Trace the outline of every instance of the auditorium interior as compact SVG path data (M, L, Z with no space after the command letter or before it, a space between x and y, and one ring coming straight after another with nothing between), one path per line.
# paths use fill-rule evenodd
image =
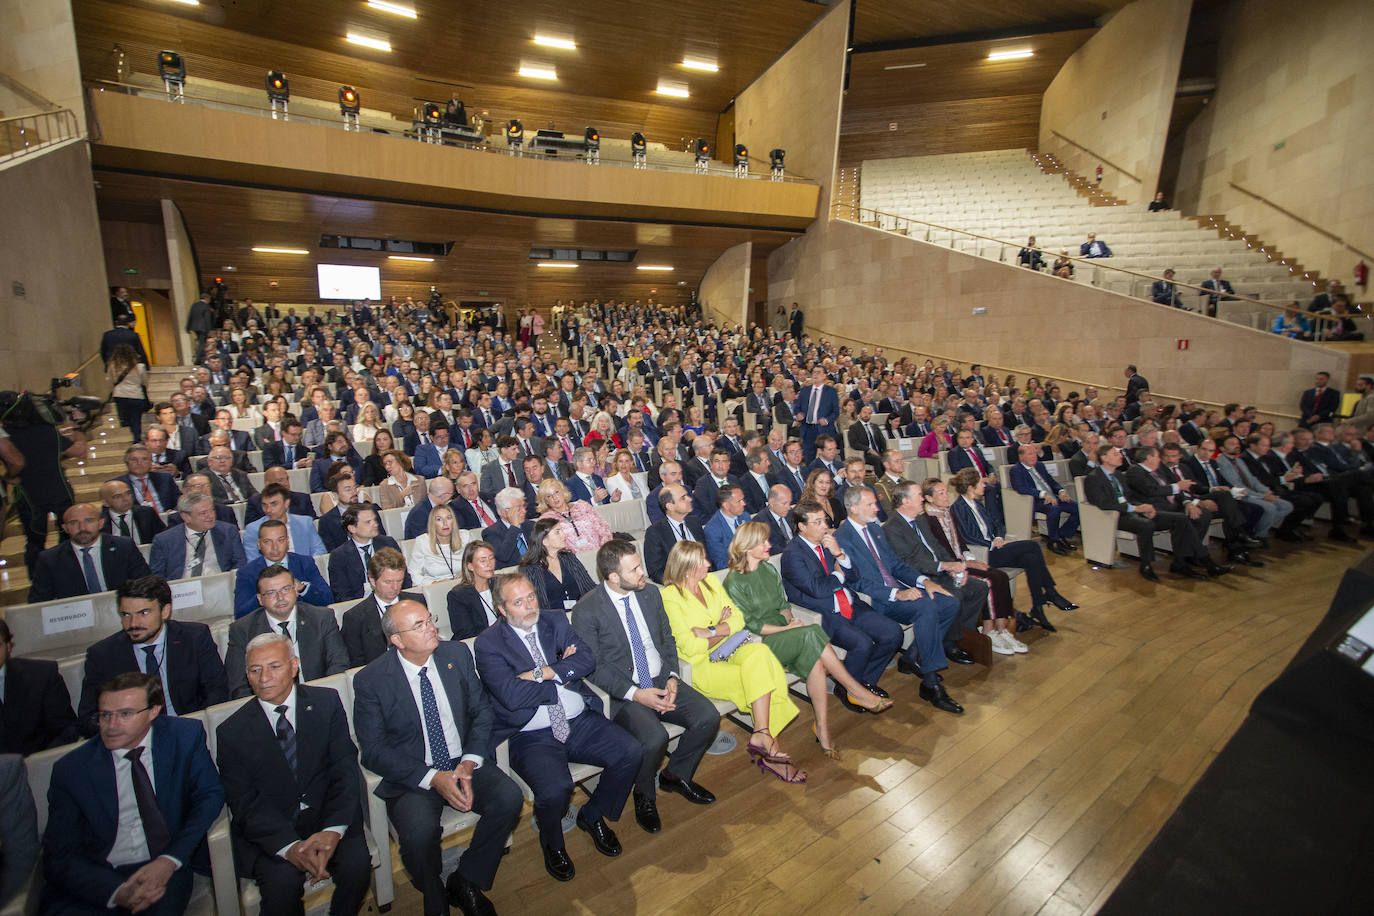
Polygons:
M1157 403L1213 411L1240 404L1281 432L1308 425L1301 398L1325 372L1347 417L1374 380L1374 303L1366 286L1374 252L1374 81L1374 3L1334 0L1300 7L1281 0L807 0L464 4L415 0L26 0L0 5L0 389L108 397L113 386L99 359L112 290L125 287L149 364L148 399L166 400L199 360L187 317L206 289L283 313L347 314L360 287L326 288L336 277L377 279L378 300L410 299L453 317L542 315L541 356L594 362L559 339L563 320L593 300L694 313L713 329L788 328L784 316L801 309L807 342L861 357L1043 380L1111 403L1137 368ZM663 832L650 836L622 817L623 855L602 857L573 829L567 840L580 872L570 884L548 878L527 803L489 898L503 913L986 913L1367 912L1368 797L1370 682L1328 648L1374 600L1374 516L1356 541L1328 539L1329 512L1318 512L1299 543L1265 542L1258 565L1218 578L1143 578L1118 556L1136 541L1108 529L1105 559L1083 546L1044 557L1074 610L1021 634L1030 650L944 671L964 715L934 711L894 667L884 681L898 705L880 717L829 707L838 761L811 739L812 701L793 684L801 716L784 735L808 782L789 786L748 767L749 716L726 715L720 727L738 746L706 756L697 777L719 800L701 808L662 794ZM382 806L363 800L375 872L363 912L421 913ZM128 436L110 406L92 425L88 452L62 461L76 501L100 503L100 484L122 473ZM10 512L0 533L0 618L30 612L23 526ZM229 860L197 880L191 912L250 915L260 902ZM71 633L35 636L81 683ZM472 839L469 818L443 836L448 865ZM232 617L206 600L194 618L226 628ZM914 457L906 465L948 477L947 459ZM2 914L38 913L37 893L10 902ZM308 894L305 912L327 912L329 889ZM599 776L575 770L578 804ZM642 538L650 518L640 513L622 529Z

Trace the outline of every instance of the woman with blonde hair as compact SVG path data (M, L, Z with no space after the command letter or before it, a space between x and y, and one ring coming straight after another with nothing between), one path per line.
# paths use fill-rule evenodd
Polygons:
M456 488L458 479L466 470L466 464L462 450L452 447L448 447L441 457L442 465L441 476L450 480Z
M387 429L376 404L370 401L363 405L351 430L351 438L355 445L373 440L380 429Z
M612 461L613 473L605 478L606 489L612 494L620 492L619 500L644 499L649 491L647 484L646 474L637 470L633 454L624 448L617 450Z
M940 451L948 450L952 444L952 438L949 431L950 419L942 415L936 415L931 421L931 432L924 437L918 447L917 456L925 458L930 457L936 457Z
M892 701L875 695L853 678L831 646L829 638L819 625L805 624L794 616L779 572L768 560L770 551L769 526L759 522L748 522L737 529L729 549L729 569L723 587L743 616L745 627L760 637L788 672L805 679L814 710L813 732L826 758L838 760L841 754L832 742L828 728L827 677L835 678L837 696L847 705L872 713L882 713L893 706Z
M412 473L412 460L400 449L391 449L382 453L382 463L386 478L381 481L379 487L379 503L382 509L403 508L413 508L417 501L424 498L425 486L425 478Z
M465 536L459 527L452 508L447 505L438 505L431 510L426 531L415 539L407 564L408 570L415 586L420 587L439 581L457 578L461 571L460 553L463 549Z
M546 477L540 484L537 493L538 503L536 508L542 518L552 518L561 525L565 547L575 553L598 549L613 537L614 533L609 525L589 503L579 500L574 502L567 487L560 481Z
M692 686L706 696L733 702L739 710L752 712L754 729L747 747L751 762L787 783L804 783L807 775L795 766L773 733L782 731L798 713L789 695L786 675L774 653L762 642L752 642L741 613L733 607L722 584L709 571L710 564L702 543L682 540L673 546L666 563L661 594L680 658L692 666Z

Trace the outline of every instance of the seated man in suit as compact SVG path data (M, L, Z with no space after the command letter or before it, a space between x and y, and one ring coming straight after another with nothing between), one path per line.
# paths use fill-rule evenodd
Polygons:
M482 467L479 482L480 497L488 502L494 502L496 493L507 486L519 488L524 480L523 466L519 459L519 444L514 436L502 436L495 442L499 460L486 462Z
M228 447L233 451L242 452L258 450L258 446L249 431L233 429L232 413L226 408L216 410L208 432L199 437L197 444L196 455L208 455L214 444L213 438L217 432L225 432L229 437Z
M1043 512L1046 516L1049 550L1060 555L1066 555L1076 548L1067 540L1077 533L1079 526L1077 505L1060 483L1053 478L1039 462L1039 447L1023 443L1017 450L1019 462L1010 469L1009 476L1012 487L1016 492L1033 498L1033 512Z
M245 563L245 555L239 533L235 526L216 520L214 500L206 494L189 492L179 499L177 509L184 523L166 530L154 539L149 564L153 574L169 580L211 575L236 569Z
M535 521L526 519L526 498L522 491L514 487L505 487L495 494L495 506L499 520L482 531L482 539L495 549L498 568L517 565L527 549L534 532Z
M1003 517L1002 497L1000 487L1000 479L995 467L988 461L976 442L974 431L966 428L957 432L955 446L947 452L947 462L951 473L956 473L966 467L974 467L984 482L984 495L985 505L999 516Z
M269 518L258 529L258 556L236 569L234 616L240 618L251 613L259 607L257 588L258 574L270 566L283 566L295 577L298 592L306 603L323 608L333 603L332 592L313 558L289 551L286 524Z
M633 787L635 820L648 833L658 833L662 824L656 805L657 788L677 793L696 805L712 804L715 795L692 781L701 760L719 730L720 716L713 703L679 678L676 645L657 588L649 585L642 561L633 543L612 539L597 552L598 576L603 586L584 595L572 609L571 620L575 632L592 650L598 663L587 679L609 695L609 715L613 722L631 734L642 748L642 758ZM680 725L685 730L666 764L662 767L669 739L664 722Z
M839 440L828 434L824 434L816 438L816 447L815 458L807 467L807 476L811 472L818 469L826 471L831 477L833 482L837 482L842 474L842 468L839 444Z
M256 587L260 608L235 621L230 627L225 655L225 668L230 698L237 699L249 695L251 688L244 673L246 646L258 635L275 632L287 636L293 644L303 680L308 681L344 672L348 667L347 652L332 610L299 601L299 583L287 568L271 564L257 575Z
M210 478L207 474L194 473L185 476L182 491L183 496L195 493L200 494L212 500L216 521L225 523L235 530L235 538L239 536L238 519L234 509L227 504L213 501ZM184 517L178 512L173 512L168 518L166 523L168 528L184 525Z
M793 503L790 489L781 484L773 484L769 490L769 498L763 509L753 516L753 520L768 525L770 533L770 555L780 555L794 537L790 518L793 507Z
M403 532L407 541L426 533L430 513L435 506L449 505L454 495L454 484L448 477L434 477L426 482L426 496L417 502L406 516Z
M382 529L379 510L371 504L360 503L349 506L342 518L343 527L348 536L344 543L329 553L328 580L336 602L361 599L371 587L366 576L367 565L374 553L383 547L401 551L395 539L381 533ZM406 574L405 585L411 585L410 575Z
M43 840L44 883L39 908L44 913L138 912L160 916L184 914L192 890L192 864L204 865L203 840L223 807L224 794L199 721L166 716L163 686L155 676L127 671L102 682L88 714L98 723L99 739L82 744L54 764L48 796L48 823Z
M831 533L822 506L813 502L803 502L794 507L789 518L797 533L781 556L782 579L789 602L821 614L822 627L834 645L845 650L844 665L851 675L873 693L886 699L888 693L876 684L903 640L902 628L898 623L875 611L853 591L859 576Z
M667 459L660 462L653 472L658 474L659 481L650 492L646 498L645 506L647 519L651 525L665 518L659 497L665 487L675 485L682 485L682 465L674 459Z
M428 435L428 441L417 445L414 461L414 472L428 479L435 479L443 473L443 456L450 446L450 428L442 422L434 422ZM423 410L416 413L417 418L426 414Z
M492 887L508 839L519 820L524 803L520 789L496 764L492 705L463 642L440 640L434 619L422 604L403 600L389 607L383 619L383 630L393 651L387 651L358 672L353 682L355 730L364 767L382 777L375 794L385 800L389 820L395 827L401 860L422 897L425 914L445 914L451 903L468 916L495 912L482 891ZM446 884L441 877L440 818L445 806L480 816L467 849Z
M1179 484L1179 495L1196 498L1201 508L1222 519L1228 559L1228 563L1262 569L1266 564L1249 556L1249 549L1260 546L1260 542L1246 535L1248 510L1257 521L1262 513L1248 507L1243 512L1241 502L1231 496L1230 487L1223 483L1210 465L1205 469L1192 455L1186 455L1177 442L1165 443L1160 449L1161 459L1159 471L1165 482Z
M233 451L222 445L211 448L206 460L206 473L210 480L211 492L216 502L227 503L245 502L258 493L245 472L233 466Z
M807 470L802 466L803 452L802 445L796 439L785 443L783 450L783 462L780 470L776 470L769 477L770 484L780 483L788 487L792 492L792 498L794 502L800 500L805 485Z
M1221 278L1222 270L1219 266L1211 270L1209 277L1199 285L1203 288L1199 291L1198 296L1206 296L1205 314L1216 318L1219 299L1233 299L1234 290L1229 281Z
M273 519L287 525L290 552L313 557L327 553L311 518L289 512L290 490L278 483L272 483L265 486L261 496L261 505L265 516L245 526L242 536L242 543L247 560L257 559L258 554L257 541L259 529L267 519Z
M1163 273L1163 279L1152 282L1151 293L1151 300L1155 303L1183 309L1184 305L1174 283L1175 270L1167 269Z
M91 718L96 708L99 686L116 675L128 672L142 672L156 676L164 687L164 708L168 715L188 714L228 699L223 664L209 628L204 623L172 620L171 588L165 579L150 575L124 582L117 590L118 612L122 630L91 645L86 652L81 695L78 705L78 727L87 738L96 732Z
M0 810L5 814L0 819L0 846L5 853L0 859L0 906L8 906L21 891L26 890L39 856L39 841L36 806L27 778L27 771L23 757L16 753L0 753Z
M1086 258L1107 258L1112 257L1112 252L1105 242L1098 241L1095 233L1090 232L1087 236L1087 240L1080 245L1080 256Z
M31 603L98 593L117 588L127 580L149 575L149 568L139 548L128 538L101 534L101 518L96 506L86 503L77 503L63 512L62 527L68 539L38 554L27 599Z
M729 450L723 447L717 447L710 452L709 471L699 477L693 487L693 512L704 523L715 514L719 505L717 497L719 489L726 485L738 486L739 480L729 473L731 454Z
M1085 475L1084 492L1088 502L1099 510L1117 514L1117 529L1136 535L1140 575L1150 581L1159 581L1153 569L1154 553L1153 537L1156 530L1156 511L1154 506L1147 502L1132 504L1127 497L1118 472L1121 467L1121 451L1110 443L1099 444L1096 453L1096 468Z
M169 447L167 430L159 426L152 426L144 433L144 443L149 449L150 470L157 474L164 474L174 480L180 475L189 471L189 461L187 453L181 449Z
M217 727L218 770L232 817L230 831L238 874L257 882L264 914L299 912L306 880L334 879L330 911L333 915L356 914L368 889L371 866L363 822L357 750L351 738L347 716L336 690L296 683L307 679L291 639L276 632L262 632L247 643L242 657L252 697Z
M282 487L288 494L288 504L287 511L292 515L299 515L313 520L317 516L312 499L308 493L290 490L290 479L287 471L279 466L266 469L263 475L264 490L269 485L276 484ZM262 508L262 493L248 497L245 509L244 524L248 525L263 517L265 513Z
M910 568L894 554L881 527L877 523L877 499L868 488L852 488L843 495L847 518L835 531L835 541L857 573L855 588L867 596L876 610L895 621L912 624L913 644L898 660L898 671L915 674L922 679L918 695L938 709L960 715L964 709L948 695L938 672L949 665L942 639L959 612L959 602L934 581ZM960 649L951 657L962 662L965 657Z
M619 491L613 495L608 493L603 478L594 472L595 466L595 453L591 448L580 447L574 451L573 461L575 472L565 481L572 499L586 501L596 505L604 505L619 499Z
M1179 493L1181 486L1167 482L1160 473L1161 457L1158 449L1146 445L1136 450L1137 461L1122 476L1125 497L1133 504L1148 503L1155 509L1154 522L1156 530L1167 528L1171 535L1173 559L1170 570L1175 575L1197 579L1220 576L1231 571L1230 567L1216 564L1211 558L1206 546L1206 536L1213 515L1198 504L1198 500ZM1206 573L1206 577L1194 568L1200 566Z
M326 476L331 466L336 463L345 462L353 469L356 480L362 477L363 463L345 434L337 431L331 431L326 437L322 452L311 465L309 488L311 493L320 493L325 491Z
M454 510L460 529L483 529L495 523L498 516L494 508L480 498L477 474L471 471L465 471L458 478L455 488L456 494L449 503Z
M303 428L300 422L294 418L289 417L281 423L281 435L279 440L267 439L260 442L264 470L274 467L279 467L287 470L311 468L316 461L316 454L302 443Z
M368 563L367 572L371 593L343 614L341 632L351 668L368 664L386 651L389 646L382 624L388 608L402 600L417 602L423 606L426 602L421 592L407 592L402 590L406 579L407 566L403 553L386 547L375 552Z
M124 459L127 473L114 478L128 484L134 495L134 499L137 504L149 507L160 513L173 507L180 494L180 490L170 474L154 472L150 451L146 445L136 443L125 450Z
M598 696L582 681L597 665L593 651L574 631L562 611L541 612L534 586L519 573L496 576L491 593L501 620L476 637L475 654L483 685L494 698L493 742L509 739L511 765L534 793L533 805L547 872L560 882L573 879L576 870L565 849L561 822L574 790L568 767L571 761L604 767L598 785L576 816L577 827L590 835L598 852L613 858L621 853L621 845L605 819L618 820L641 764L643 750L632 736L603 717Z
M747 511L752 515L762 510L767 503L770 484L768 478L771 467L770 455L766 448L757 445L749 451L744 461L745 467L743 474L737 478L744 492Z
M1070 457L1067 465L1072 477L1085 477L1097 467L1097 449L1103 443L1100 435L1096 433L1090 433L1081 440L1081 448Z
M718 488L716 495L717 509L704 526L706 550L713 569L727 569L730 544L738 527L751 520L746 512L742 489L735 484L727 483Z
M111 534L131 539L137 545L151 544L155 536L165 530L166 526L160 515L151 507L134 504L132 491L127 483L117 478L103 483L99 491L102 504L102 522L100 530L102 534Z
M0 754L27 755L77 740L77 725L68 689L59 671L57 661L13 657L14 644L12 634L4 619L0 617Z
M660 488L657 498L662 518L649 526L644 535L644 564L650 578L657 583L661 583L668 555L679 540L692 540L703 544L707 541L704 526L692 513L692 497L681 484L669 483Z

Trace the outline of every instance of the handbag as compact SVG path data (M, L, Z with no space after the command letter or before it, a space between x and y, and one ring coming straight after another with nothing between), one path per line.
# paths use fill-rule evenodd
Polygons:
M742 645L751 641L752 633L747 629L742 629L733 633L716 646L709 654L709 660L717 662L726 660Z

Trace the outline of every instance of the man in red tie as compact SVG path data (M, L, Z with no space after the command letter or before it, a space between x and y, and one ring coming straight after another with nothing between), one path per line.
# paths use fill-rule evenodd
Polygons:
M485 529L494 523L497 517L495 511L480 497L478 477L475 473L468 471L459 476L457 484L458 495L450 504L456 511L460 528L467 529Z
M985 504L989 510L995 512L998 517L1002 517L1003 511L999 477L994 467L989 463L976 442L973 430L963 428L957 435L955 447L950 450L947 456L948 465L952 474L968 467L975 468L985 483Z

